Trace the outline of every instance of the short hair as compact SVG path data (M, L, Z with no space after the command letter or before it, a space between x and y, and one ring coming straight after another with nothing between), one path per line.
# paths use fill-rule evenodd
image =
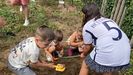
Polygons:
M63 34L61 30L55 30L54 32L55 36L55 40L58 41L62 41L63 39Z
M83 27L86 23L88 21L94 18L96 19L94 20L96 20L101 17L101 15L99 7L94 3L88 3L90 4L86 4L82 9L82 11L85 15L85 17L83 19L83 25L82 25Z
M45 41L48 40L46 41L50 41L54 40L55 36L53 30L44 25L43 25L39 27L38 27L36 31L36 35L40 36L44 42Z

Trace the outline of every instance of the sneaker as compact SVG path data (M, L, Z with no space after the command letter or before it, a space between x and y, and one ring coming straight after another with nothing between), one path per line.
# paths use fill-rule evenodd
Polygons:
M22 13L23 9L22 6L20 6L20 10Z
M63 6L64 2L64 1L59 0L59 4L62 4Z
M25 23L22 25L27 26L29 25L29 20L25 20Z

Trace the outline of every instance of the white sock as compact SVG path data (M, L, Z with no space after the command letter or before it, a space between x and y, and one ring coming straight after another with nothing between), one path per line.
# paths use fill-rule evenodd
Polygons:
M21 5L20 7L20 11L23 11L23 7Z
M26 26L30 25L29 24L29 20L27 19L25 19L25 21L23 25Z
M25 20L26 21L28 21L27 17Z

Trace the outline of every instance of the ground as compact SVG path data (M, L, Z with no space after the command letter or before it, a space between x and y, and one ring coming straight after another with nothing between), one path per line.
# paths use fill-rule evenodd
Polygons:
M56 0L35 0L38 2L34 3L31 3L30 8L30 22L31 22L29 26L25 27L21 24L23 24L23 18L22 13L19 12L19 8L18 6L14 8L14 7L7 6L4 2L6 0L1 0L0 3L0 15L1 15L6 18L7 23L5 27L1 29L0 30L0 68L0 75L15 75L7 69L6 63L8 54L10 52L10 48L14 47L19 42L25 38L30 37L28 36L33 36L36 28L37 27L40 25L44 24L52 28L53 29L58 29L62 30L64 35L64 39L62 40L66 41L70 34L76 30L76 28L80 27L82 23L82 16L83 16L80 10L82 10L81 9L70 3L72 2L66 2L64 7L58 7L58 1ZM82 59L78 57L74 58L64 58L59 59L56 63L61 63L65 64L66 68L67 69L63 72L57 72L53 69L46 68L32 69L39 75L78 75L81 65ZM132 75L132 70L131 70L125 75ZM133 61L132 59L131 61ZM53 2L50 2L51 1Z
M19 7L15 7L15 9L10 8L12 9L10 10L15 16L13 17L18 17L18 18L14 26L11 26L14 28L8 31L11 32L12 32L16 35L13 36L9 34L5 33L2 33L0 36L0 50L1 48L0 57L0 75L14 75L14 74L10 72L7 68L6 63L8 54L10 50L10 48L14 47L15 45L16 44L25 38L26 38L33 35L34 31L37 26L36 24L40 24L38 23L33 22L36 21L37 17L33 15L38 15L34 9L36 9L40 10L40 9L44 12L45 16L46 17L48 22L47 23L43 22L45 23L43 24L48 24L52 26L48 26L54 29L59 29L63 31L64 37L64 42L72 32L74 32L77 27L81 26L82 22L81 24L82 21L80 17L81 17L81 12L79 12L75 6L72 6L67 4L63 7L58 7L58 5L57 4L53 5L49 4L51 3L44 4L44 6L40 6L42 5L38 2L37 1L36 7L32 7L32 5L31 4L31 9L30 20L31 24L27 27L23 27L21 23L23 23L22 20L23 16L22 18L21 13L18 12ZM67 69L63 72L56 72L55 70L47 68L43 68L35 69L33 70L39 75L78 75L80 68L80 66L82 61L83 60L78 57L79 58L70 58L60 59L55 63L61 63L65 64L66 68ZM8 27L8 28L11 27L10 23L9 24L7 20L7 26L5 26L5 28ZM0 6L6 6L4 4ZM18 29L19 30L14 30L14 29ZM39 15L42 15L42 11L41 14ZM12 25L14 22L11 23ZM8 16L7 19L8 20ZM40 7L42 8L39 8ZM17 22L18 21L20 22ZM19 25L21 26L18 26Z

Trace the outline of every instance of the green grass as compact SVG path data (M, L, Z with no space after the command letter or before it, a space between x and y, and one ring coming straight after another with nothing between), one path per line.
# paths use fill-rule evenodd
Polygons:
M76 5L77 9L76 11L72 12L63 11L65 12L63 13L59 10L57 8L58 1L52 0L44 0L47 2L43 3L39 3L37 4L32 2L29 7L30 7L30 20L31 24L27 27L24 27L23 25L24 19L23 14L19 11L19 7L16 6L16 7L7 6L4 2L6 0L1 0L0 3L0 16L4 17L7 22L5 26L6 27L1 28L0 31L0 32L4 33L8 32L12 32L16 34L16 36L15 37L11 36L4 35L1 39L0 37L0 49L2 49L2 51L8 50L11 46L12 47L25 38L30 37L28 36L33 36L35 31L38 26L42 25L46 25L53 29L59 29L63 30L65 36L70 32L74 31L72 30L68 30L72 27L73 27L72 29L76 28L77 26L81 25L82 20L83 19L78 17L82 17L82 15L80 11L82 4L79 0L73 0L75 1L74 6ZM122 75L132 75L133 73L133 50L131 53L131 59L130 64L131 62L131 68L124 72L123 73ZM65 0L66 2L71 4L71 1L69 0L70 1ZM79 5L80 3L81 5ZM65 61L67 61L66 59ZM42 5L39 5L40 4Z
M123 74L126 75L133 75L133 48L131 52L131 57L130 61L131 67Z

